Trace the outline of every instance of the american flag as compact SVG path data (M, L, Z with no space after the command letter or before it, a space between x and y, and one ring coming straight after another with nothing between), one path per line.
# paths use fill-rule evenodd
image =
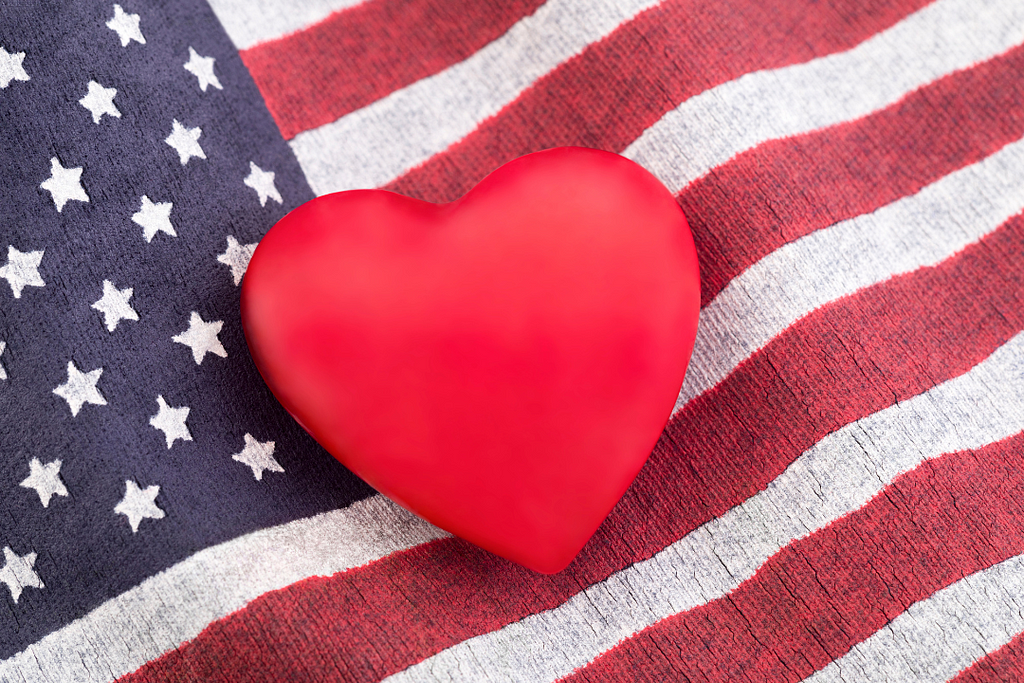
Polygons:
M187 0L174 2L5 0L0 18L0 681L1024 681L1024 2L1011 0ZM694 232L702 271L702 310L696 348L672 418L636 481L577 559L560 575L537 575L445 534L377 495L317 446L276 404L248 356L239 320L239 282L258 239L288 211L316 195L354 188L385 188L437 203L456 199L497 166L526 152L577 144L621 153L653 171L677 196Z

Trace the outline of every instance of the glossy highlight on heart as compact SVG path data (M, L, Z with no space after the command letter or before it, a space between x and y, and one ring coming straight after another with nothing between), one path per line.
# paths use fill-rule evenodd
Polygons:
M288 214L267 233L250 261L242 287L242 319L250 350L266 382L287 410L330 453L383 494L432 523L501 556L546 574L560 571L575 557L637 475L668 419L684 376L695 337L700 296L697 257L684 215L668 190L645 169L616 154L581 148L558 148L523 156L499 168L458 201L440 206L380 190L356 190L318 197Z

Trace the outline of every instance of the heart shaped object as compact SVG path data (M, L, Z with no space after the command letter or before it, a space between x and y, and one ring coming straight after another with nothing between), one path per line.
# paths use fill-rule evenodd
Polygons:
M521 157L501 167L455 203L437 205L374 189L324 195L295 209L273 227L255 250L242 285L242 317L249 348L264 378L282 404L312 436L347 467L389 498L434 524L499 555L546 574L560 571L573 559L625 491L645 461L671 413L694 343L700 298L697 258L686 219L670 192L646 170L619 155L581 148L558 148Z

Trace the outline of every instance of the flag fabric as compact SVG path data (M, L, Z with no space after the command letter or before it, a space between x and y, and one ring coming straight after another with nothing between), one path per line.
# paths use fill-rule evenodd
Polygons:
M1017 0L197 0L175 2L10 0L0 16L0 681L1024 681L1024 77L1024 5ZM451 537L377 495L315 444L275 402L248 356L239 320L239 283L259 238L288 211L317 195L354 188L384 188L436 203L456 199L497 166L522 154L558 145L582 145L620 153L650 169L676 195L693 231L701 266L702 305L697 344L673 414L643 471L577 559L557 576L538 575Z

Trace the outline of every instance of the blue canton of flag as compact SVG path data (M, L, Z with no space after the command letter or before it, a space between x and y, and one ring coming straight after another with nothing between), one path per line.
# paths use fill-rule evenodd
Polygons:
M0 13L0 156L5 182L0 185L0 579L0 658L8 657L163 569L204 548L250 531L347 505L370 491L315 444L276 403L249 358L239 319L239 283L256 242L284 213L314 196L230 41L205 2L182 2L156 6L125 0L120 4L16 2Z

